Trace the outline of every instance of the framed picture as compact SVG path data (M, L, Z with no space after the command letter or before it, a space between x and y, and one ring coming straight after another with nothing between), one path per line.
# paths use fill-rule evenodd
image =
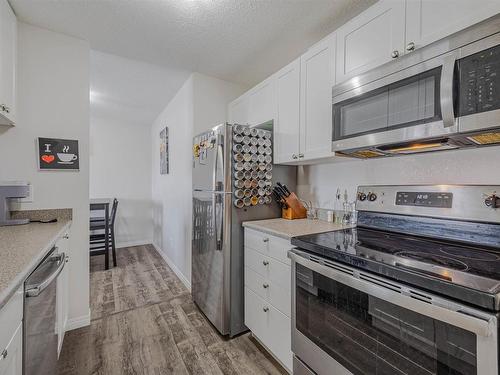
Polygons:
M160 133L160 174L164 175L169 173L169 148L168 137L169 139L168 131L168 127L165 127Z
M79 170L79 158L78 141L74 140L49 138L44 138L38 137L38 160L39 170Z

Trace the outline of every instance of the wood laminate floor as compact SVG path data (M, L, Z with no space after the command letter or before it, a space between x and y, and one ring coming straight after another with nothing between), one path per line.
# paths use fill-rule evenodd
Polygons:
M179 374L285 374L284 370L252 339L248 333L230 340L221 337L192 302L189 292L151 245L117 249L118 267L105 271L102 266L104 261L101 256L91 257L91 326L71 331L66 334L59 362L59 375L82 375L97 374L108 375Z

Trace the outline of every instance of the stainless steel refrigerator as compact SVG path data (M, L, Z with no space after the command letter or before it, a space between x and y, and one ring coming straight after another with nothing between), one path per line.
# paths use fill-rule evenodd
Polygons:
M271 199L270 192L272 184L279 181L285 184L292 190L296 188L297 167L270 165L263 162L272 159L272 142L269 142L271 132L262 133L253 129L246 139L244 134L234 135L233 125L221 124L204 133L195 136L193 140L193 204L192 261L192 296L195 303L222 335L234 336L247 330L244 324L244 243L242 221L276 218L281 216L280 207ZM255 159L255 162L249 161L257 172L243 173L249 177L255 175L256 179L250 178L248 185L255 184L259 176L265 176L265 181L257 183L270 195L257 196L250 206L246 206L234 195L238 189L233 185L242 185L246 182L237 182L237 172L242 170L242 157ZM234 128L249 134L249 128L234 124ZM249 148L244 145L249 139L253 142ZM269 138L259 140L258 136L263 134ZM256 150L255 156L248 156L251 152ZM264 173L258 170L259 164ZM259 192L260 188L250 190Z

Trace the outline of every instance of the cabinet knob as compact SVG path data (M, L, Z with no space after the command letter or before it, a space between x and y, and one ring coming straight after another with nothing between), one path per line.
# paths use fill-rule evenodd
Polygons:
M5 359L8 355L8 353L7 349L4 349L0 354L0 360L1 360Z
M391 57L394 58L398 58L399 56L399 52L398 50L394 50L391 54Z
M262 285L264 289L267 289L269 286L269 284L267 283L265 283Z
M69 239L69 235L68 234L64 234L63 239Z
M265 243L269 242L269 238L264 238L263 241Z
M263 308L264 313L265 312L268 312L269 310L269 309L267 306Z
M7 106L6 105L4 109L6 113L10 113L10 108Z
M268 266L269 264L270 263L266 260L265 260L262 262L264 266Z
M292 154L292 159L296 159L299 157L295 154Z
M410 52L415 50L415 43L413 42L411 42L407 44L406 49L406 50Z

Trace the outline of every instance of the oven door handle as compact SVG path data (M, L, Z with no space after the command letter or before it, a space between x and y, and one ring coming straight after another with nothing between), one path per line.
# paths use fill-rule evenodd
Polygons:
M442 118L443 124L446 129L455 125L454 104L454 92L453 88L454 82L454 76L456 57L456 53L452 53L447 56L444 59L442 67L440 83L440 102Z
M345 265L339 265L338 269L314 262L300 255L300 250L293 250L289 252L290 259L295 262L326 277L380 299L398 306L418 313L425 316L465 329L478 335L487 337L493 334L497 329L497 322L495 316L486 314L478 310L457 304L447 300L440 299L440 301L447 301L452 309L430 303L424 302L393 290L399 286L404 289L403 285L387 280L384 286L384 279L376 276L370 277L373 281L358 278L347 271L360 272ZM335 262L329 261L328 262L335 266Z

